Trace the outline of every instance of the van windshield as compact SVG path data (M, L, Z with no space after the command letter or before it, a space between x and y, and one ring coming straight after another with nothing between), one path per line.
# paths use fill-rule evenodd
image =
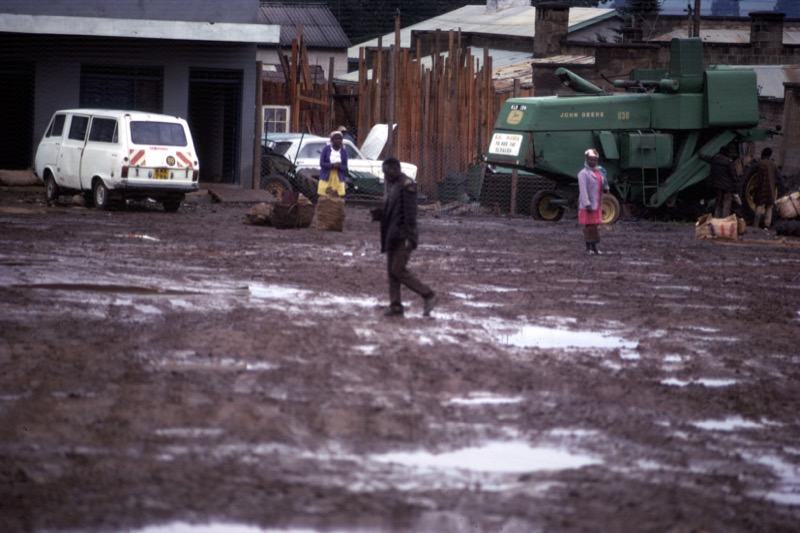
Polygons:
M187 146L187 140L183 126L177 123L146 121L132 121L130 124L131 142L135 144L144 145L183 146Z

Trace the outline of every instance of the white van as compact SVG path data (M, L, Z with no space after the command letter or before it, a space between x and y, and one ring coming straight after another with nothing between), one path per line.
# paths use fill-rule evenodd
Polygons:
M45 185L48 204L55 202L62 192L81 192L99 209L110 209L115 203L130 199L152 198L161 201L165 210L171 212L177 211L186 193L199 190L199 164L188 125L185 120L178 117L143 112L93 109L58 110L52 118L38 147L35 158L35 174Z

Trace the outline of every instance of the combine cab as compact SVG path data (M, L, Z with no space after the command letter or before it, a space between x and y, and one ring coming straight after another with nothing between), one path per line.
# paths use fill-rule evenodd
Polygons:
M607 195L603 207L604 222L615 222L620 213L619 202L635 203L648 208L674 207L680 199L697 204L709 194L703 183L709 175L709 166L698 158L698 152L712 155L724 147L735 152L743 142L764 140L770 137L770 130L758 128L758 94L755 72L719 67L704 69L701 39L674 39L671 43L670 70L634 70L629 80L615 82L615 87L627 89L625 93L608 93L563 68L555 71L564 83L582 93L578 95L508 99L499 113L486 156L487 164L527 171L554 181L554 188L534 195L531 205L531 215L540 220L558 220L566 206L575 204L577 196L577 174L583 165L585 149L593 147L599 151L613 195Z

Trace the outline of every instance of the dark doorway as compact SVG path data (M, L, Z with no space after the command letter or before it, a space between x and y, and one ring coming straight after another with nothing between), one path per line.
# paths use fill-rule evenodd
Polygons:
M0 63L0 105L3 111L2 127L0 127L0 169L13 170L22 170L32 167L33 161L34 141L33 137L35 72L33 64L25 63Z
M200 181L207 182L238 184L240 180L241 110L243 71L191 69L190 74L189 103L189 122L200 164Z
M102 108L144 111L158 113L162 112L163 89L164 79L163 67L82 65L81 69L80 92L80 108Z

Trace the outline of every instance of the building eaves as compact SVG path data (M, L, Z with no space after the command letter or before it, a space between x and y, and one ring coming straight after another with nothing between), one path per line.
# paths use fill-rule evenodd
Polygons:
M277 25L154 20L115 18L4 14L0 14L0 33L9 33L103 37L142 39L241 43L253 43L273 45L278 42L280 29Z
M314 3L261 2L259 13L259 20L267 24L280 25L280 46L291 46L293 40L297 38L297 32L298 26L302 26L303 38L307 47L327 49L345 49L350 47L351 43L327 5Z

